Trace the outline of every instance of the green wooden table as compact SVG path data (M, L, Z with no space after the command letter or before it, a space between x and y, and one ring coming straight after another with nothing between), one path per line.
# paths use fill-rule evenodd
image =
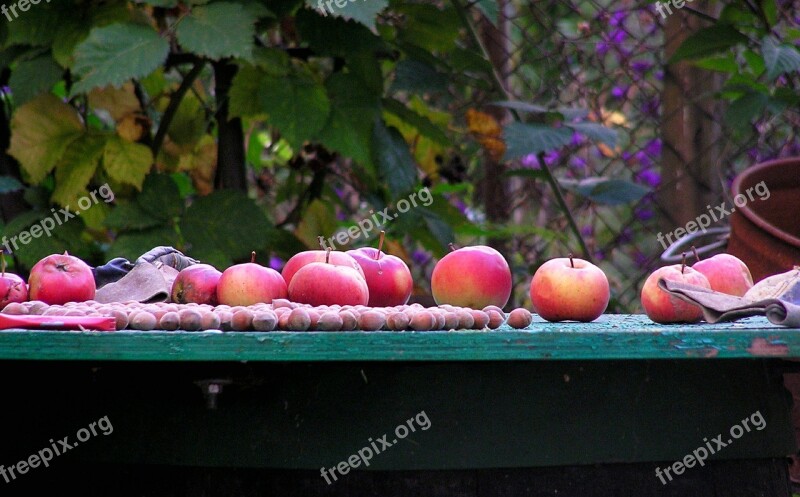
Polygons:
M114 425L112 435L93 437L45 471L37 470L13 483L25 491L58 488L91 476L97 495L113 490L119 495L163 495L163 488L202 489L209 496L235 486L241 495L332 495L502 495L622 495L635 487L635 495L787 495L785 456L796 450L790 420L791 399L782 384L782 372L796 364L786 359L800 358L800 330L778 328L759 318L721 325L657 326L641 316L606 316L591 324L534 322L528 330L434 332L260 333L172 332L50 332L17 330L0 332L0 373L4 379L2 420L9 428L0 447L0 462L8 465L104 416ZM766 425L731 441L702 467L694 467L663 486L654 469L674 463L705 443L758 411ZM362 466L329 485L319 474L423 412L431 425L415 431L371 459L368 469Z

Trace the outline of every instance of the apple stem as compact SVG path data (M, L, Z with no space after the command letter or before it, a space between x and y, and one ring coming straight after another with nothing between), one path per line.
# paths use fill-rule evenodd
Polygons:
M448 246L452 252L457 250L455 245L453 243L449 243Z
M380 259L381 252L385 237L385 232L386 231L382 230L379 237L378 251L375 257L375 261Z
M256 256L256 252L254 251L252 251L251 254L251 263L255 263Z
M686 265L686 252L682 253L682 259L681 274L684 274L684 272Z
M326 264L329 263L330 256L332 249L331 247L328 247L326 251Z
M0 251L0 267L2 274L3 278L5 275L6 264L5 257L5 250L1 250L3 251Z
M698 252L695 246L693 244L691 247L693 253L697 263L698 262L701 260Z
M571 267L574 268L573 254L571 253L569 253L568 256L570 260Z

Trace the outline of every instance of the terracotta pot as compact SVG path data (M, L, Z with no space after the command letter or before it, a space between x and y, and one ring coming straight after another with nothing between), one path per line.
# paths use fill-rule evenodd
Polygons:
M769 161L752 166L735 178L732 187L732 196L744 195L748 202L732 208L731 219L731 231L727 252L741 259L749 266L755 282L768 276L789 270L795 265L800 265L800 157ZM769 190L769 196L763 194L764 186ZM756 186L763 182L763 186Z

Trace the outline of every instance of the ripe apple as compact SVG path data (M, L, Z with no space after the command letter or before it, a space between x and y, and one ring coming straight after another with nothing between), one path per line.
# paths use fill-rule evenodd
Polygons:
M753 286L753 280L749 269L743 261L732 255L723 253L715 255L709 258L698 261L691 267L701 273L707 278L712 290L741 297Z
M566 258L557 258L547 261L538 268L531 281L530 296L535 311L543 318L551 322L569 320L587 322L595 320L606 310L610 297L610 289L608 280L604 272L597 266L588 261L570 256Z
M82 302L94 298L96 289L95 280L91 268L83 261L65 252L64 254L55 254L47 256L36 263L31 270L29 280L29 291L31 300L39 300L51 305L59 305L68 302Z
M28 287L24 280L19 276L5 271L6 265L4 252L0 251L0 309L4 308L8 303L15 302L20 303L28 300Z
M250 263L237 264L226 269L222 274L218 281L216 290L218 303L231 306L246 306L258 303L271 303L273 299L287 298L287 286L280 273L270 268L255 263L255 252L252 252Z
M387 307L407 304L413 289L413 280L410 270L403 260L393 255L384 254L381 250L386 232L381 231L379 245L377 249L370 247L364 247L347 251L346 254L350 255L358 262L364 273L369 292L369 300L368 305L372 307Z
M293 276L288 289L289 299L295 302L310 304L314 306L327 305L367 305L369 301L369 290L365 279L362 274L350 267L342 265L336 265L327 260L323 262L312 262L301 267ZM327 249L329 254L331 249Z
M344 252L332 251L329 256L326 250L311 250L298 253L291 257L286 263L281 272L288 288L291 283L292 279L297 271L305 265L315 262L321 263L327 260L330 264L352 268L358 272L362 278L365 278L364 272L356 260L350 255Z
M641 302L647 316L656 323L691 323L699 321L703 315L700 307L677 298L663 291L658 285L659 279L663 278L669 281L677 281L705 288L711 289L708 279L701 273L685 265L685 255L684 263L662 267L651 273L644 283L641 293Z
M195 264L185 268L179 272L173 283L171 291L171 301L182 304L191 303L217 305L217 286L222 274L222 273L212 266L208 264Z
M498 251L488 246L475 246L456 249L451 245L451 251L438 261L434 268L431 279L431 286L433 297L438 305L446 304L482 310L485 306L494 305L501 308L505 306L510 296L512 288L512 276L508 263Z

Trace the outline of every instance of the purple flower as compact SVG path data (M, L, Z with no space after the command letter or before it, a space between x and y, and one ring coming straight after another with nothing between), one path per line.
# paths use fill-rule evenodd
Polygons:
M662 143L661 139L657 138L653 138L645 145L644 150L651 158L656 158L660 157L662 150Z
M611 92L611 95L615 98L619 99L624 98L628 90L628 86L614 86Z
M431 259L431 255L426 251L417 249L412 252L412 260L418 265L422 266L428 263Z
M269 263L269 267L277 271L281 271L285 263L286 262L282 259L274 255L270 257Z
M643 208L639 209L635 212L635 217L641 221L648 221L654 217L654 213L652 209L648 208Z
M632 155L631 153L627 151L623 151L621 155L621 158L626 162L630 161L631 157L632 159Z
M625 41L626 37L626 34L624 30L619 29L615 29L611 34L609 38L611 42L615 43L616 44L620 44Z
M631 64L631 69L638 74L642 74L649 70L652 66L651 62L643 61L632 61Z
M622 243L628 243L632 241L633 239L633 231L629 228L625 228L620 234L618 238L619 242Z
M602 41L598 42L596 47L596 51L598 55L603 56L608 53L610 48L608 43L605 41Z
M659 112L660 104L658 97L654 97L646 100L642 107L642 111L647 115L654 117L658 117Z
M594 231L594 229L592 225L587 225L580 228L580 232L583 237L589 237L593 235Z
M637 162L643 166L643 168L647 168L652 166L652 162L650 158L644 151L640 150L634 154L634 158L635 158Z
M547 152L544 157L544 161L547 166L549 167L555 164L559 161L560 155L559 157L559 152L556 150L552 150L554 151Z
M624 11L617 11L612 14L609 20L610 25L615 27L619 27L623 25L627 15Z
M570 145L574 146L578 146L582 144L584 142L585 138L581 133L575 132L572 137L571 142L570 140Z
M657 187L661 181L661 177L659 173L651 169L646 169L638 174L638 178L643 182L647 184L651 187Z
M643 253L641 251L637 250L634 254L634 260L637 265L642 268L646 267L648 264L649 260L647 256Z
M540 169L540 167L536 154L528 154L521 159L522 166L527 168L534 169Z
M573 156L570 162L571 167L575 169L581 170L585 170L587 168L588 164L587 162L583 157L579 156Z

